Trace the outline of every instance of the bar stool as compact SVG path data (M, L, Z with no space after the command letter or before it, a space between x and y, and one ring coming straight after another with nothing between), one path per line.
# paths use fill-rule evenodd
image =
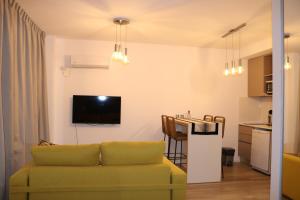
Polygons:
M168 136L168 144L167 155L166 155L169 160L170 156L170 144L171 138L168 131L167 122L167 117L169 116L165 115L163 115L161 116L162 124L162 131L164 135L164 141L166 140L166 136Z
M167 131L169 135L170 139L174 139L175 141L175 145L174 160L174 164L176 164L177 156L177 143L179 140L180 144L180 157L179 155L180 163L180 167L183 163L182 162L182 158L186 158L186 157L182 152L182 141L188 140L187 139L187 135L188 134L177 131L176 130L175 118L170 116L168 116L167 119ZM169 140L169 148L170 146L171 140Z
M203 120L208 122L212 122L214 119L215 118L211 115L204 115Z
M219 116L215 116L214 118L214 122L219 123L223 124L222 125L222 138L224 138L225 130L225 120L226 122L225 117ZM222 178L224 178L224 172L223 165L221 162L222 172ZM222 146L222 152L223 150L224 146L223 148Z
M167 116L165 115L161 115L162 125L162 131L164 135L164 141L165 141L167 134Z

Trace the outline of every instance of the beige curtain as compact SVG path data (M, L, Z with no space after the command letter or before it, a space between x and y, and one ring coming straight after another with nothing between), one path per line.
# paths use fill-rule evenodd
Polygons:
M300 54L296 52L290 52L289 54L291 66L291 69L285 71L285 105L284 118L285 122L284 131L284 152L287 153L297 154L300 153Z
M15 2L11 0L0 0L0 10L1 14L0 19L0 70L1 74L0 89L0 142L1 150L0 155L1 169L1 190L0 199L5 199L4 193L10 175L24 164L30 160L30 149L32 145L37 144L40 139L48 139L48 121L47 102L46 83L45 60L44 50L45 46L45 33L38 28L20 6Z
M300 156L300 98L299 96L298 107L298 127L299 127L297 136L298 150L297 148L298 153L298 156ZM298 86L299 84L298 93L300 97L300 79L299 77L299 81ZM299 65L300 63L300 56L298 59ZM299 72L300 74L300 71Z

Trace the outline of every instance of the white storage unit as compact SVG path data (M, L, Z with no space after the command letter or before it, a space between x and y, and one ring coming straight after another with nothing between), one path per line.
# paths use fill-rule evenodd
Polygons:
M265 173L270 174L271 169L270 165L271 163L270 159L271 159L270 147L271 141L271 131L257 129L253 129L252 132L252 138L251 157L251 167L255 169Z
M194 134L192 126L195 125L195 131L205 124L212 123L210 122L205 122L201 120L189 120L185 119L184 121L188 123L187 130L188 137L187 146L187 163L187 183L198 183L221 182L221 167L222 145L222 127L219 123L217 134L206 135L200 134ZM215 131L215 126L210 126L213 128L206 131ZM178 130L182 130L178 124Z

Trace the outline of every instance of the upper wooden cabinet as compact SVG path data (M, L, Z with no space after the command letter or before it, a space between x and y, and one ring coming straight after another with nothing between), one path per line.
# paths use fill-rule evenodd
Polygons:
M248 60L248 95L249 97L253 97L270 96L270 93L267 92L267 83L273 82L272 81L272 55L268 55L264 56L261 56L253 58Z

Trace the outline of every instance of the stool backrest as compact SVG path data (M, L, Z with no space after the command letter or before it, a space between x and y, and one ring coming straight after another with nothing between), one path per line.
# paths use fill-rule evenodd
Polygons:
M209 122L213 122L214 118L212 115L204 115L203 120Z
M222 123L222 139L224 137L225 131L225 117L221 116L215 116L214 118L214 122L221 123Z
M167 116L167 125L168 135L172 137L176 137L176 129L175 118L170 116Z
M167 128L167 115L163 115L161 116L162 124L162 131L163 133L168 135L167 131L168 133Z

